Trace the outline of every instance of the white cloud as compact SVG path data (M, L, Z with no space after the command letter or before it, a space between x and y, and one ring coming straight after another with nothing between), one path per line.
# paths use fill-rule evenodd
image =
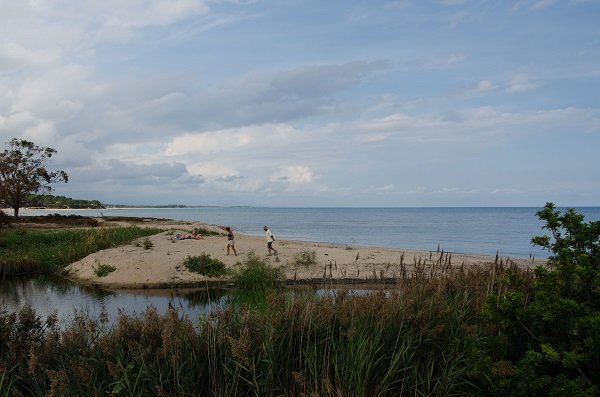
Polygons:
M242 148L261 146L267 144L271 144L275 141L284 140L292 135L295 131L290 126L282 124L268 124L266 125L258 125L239 128L205 132L191 133L185 133L173 139L167 146L165 151L165 155L170 156L177 156L191 154L208 154L221 153L231 151L236 151Z
M492 91L498 87L490 80L486 79L479 81L475 84L463 90L461 94L468 96L475 96L487 94L488 92Z
M194 15L205 14L209 8L205 1L189 0L130 0L128 1L115 1L99 2L95 4L96 12L100 12L104 16L100 19L96 37L100 40L119 41L128 40L134 37L137 30L151 26L165 26Z
M6 70L26 65L43 66L51 65L55 63L59 60L61 54L58 48L41 48L35 49L27 48L16 42L5 39L0 42L0 70Z
M427 59L414 60L410 64L418 68L423 69L445 69L451 67L464 61L468 58L464 53L454 53L444 56L434 57Z
M174 139L167 147L165 154L169 156L175 156L193 153L201 154L214 153L218 153L237 148L249 145L253 143L253 137L248 132L236 130L225 130L223 131L199 133L192 134L188 133Z
M536 89L541 86L539 83L535 83L531 81L526 75L520 74L511 78L508 83L506 90L506 92L511 93L519 93L529 91Z
M301 165L290 165L284 167L270 177L270 182L285 182L291 186L308 184L312 182L314 177L313 171L307 166Z
M537 0L539 1L535 1L533 5L532 4L531 9L535 10L540 9L546 8L555 4L556 2L557 4L557 0Z

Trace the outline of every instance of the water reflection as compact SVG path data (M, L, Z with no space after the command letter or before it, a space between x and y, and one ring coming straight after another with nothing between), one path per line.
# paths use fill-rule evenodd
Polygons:
M67 325L77 312L82 312L96 319L105 310L110 324L114 324L120 311L133 315L142 315L149 306L153 306L159 314L164 314L171 308L188 317L194 324L198 324L198 320L211 312L222 308L232 302L232 291L225 289L180 289L160 290L156 289L146 290L106 290L79 284L57 276L39 276L32 278L10 278L0 279L0 309L11 312L18 311L27 305L31 306L41 318L45 318L56 311L62 325ZM308 295L327 297L337 299L339 293L348 296L363 295L383 290L389 292L392 287L384 285L355 285L323 287L315 285L290 288L286 293L298 297Z
M1 280L0 289L0 307L8 311L17 311L27 305L31 306L39 316L44 318L57 311L61 323L66 324L73 316L76 311L86 313L93 317L97 317L104 310L108 313L109 323L114 322L118 316L120 309L126 313L134 315L143 313L149 305L155 307L160 314L165 313L170 308L175 308L183 315L187 315L195 324L199 317L207 314L211 311L224 306L228 303L227 291L202 289L188 290L140 290L130 291L124 290L110 291L78 284L72 281L56 276L40 276L33 278L9 278Z

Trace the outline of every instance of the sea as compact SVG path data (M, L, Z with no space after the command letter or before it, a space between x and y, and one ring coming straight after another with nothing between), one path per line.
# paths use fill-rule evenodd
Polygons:
M532 237L547 234L536 214L542 208L530 207L473 207L397 208L345 208L251 207L233 207L140 208L114 208L98 210L58 210L22 209L19 215L74 214L90 216L128 216L193 221L231 227L235 232L251 235L263 235L263 226L269 225L276 239L294 240L340 244L352 247L366 246L452 252L470 254L522 258L547 258L549 253L531 244ZM575 207L574 209L585 216L585 221L600 221L600 207Z

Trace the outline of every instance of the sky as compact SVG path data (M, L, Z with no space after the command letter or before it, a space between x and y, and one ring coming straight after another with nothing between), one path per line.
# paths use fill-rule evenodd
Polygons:
M550 201L560 206L600 206L600 0L400 0L396 1L314 0L0 0L0 141L4 144L16 137L58 150L47 168L67 171L69 183L54 184L54 194L115 204L150 205L173 204L195 205L412 207L417 206L541 206Z

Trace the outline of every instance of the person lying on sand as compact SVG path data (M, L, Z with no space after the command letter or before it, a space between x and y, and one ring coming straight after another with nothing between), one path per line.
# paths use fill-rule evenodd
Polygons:
M205 239L199 234L198 233L196 228L192 233L193 234L176 234L175 237L176 240L180 240L191 239L200 240Z

